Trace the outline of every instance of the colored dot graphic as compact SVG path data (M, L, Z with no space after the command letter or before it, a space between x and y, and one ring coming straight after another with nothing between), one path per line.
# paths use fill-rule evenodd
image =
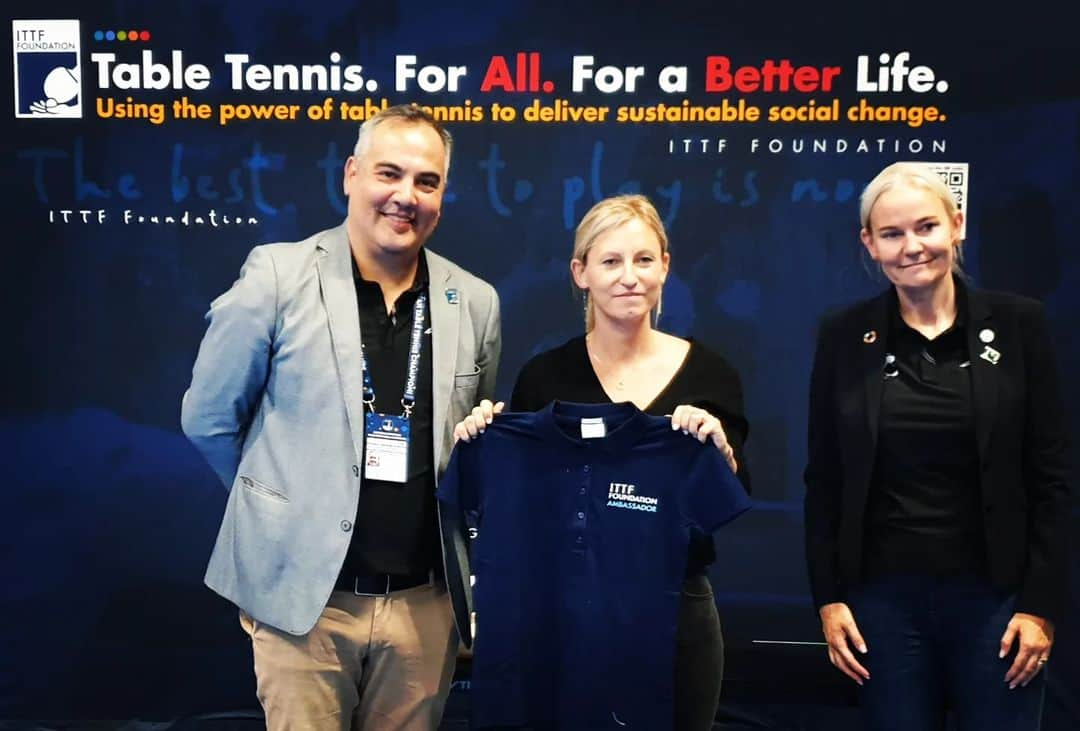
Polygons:
M151 38L151 34L149 30L122 30L118 31L108 30L109 31L96 30L93 35L95 41L148 42Z

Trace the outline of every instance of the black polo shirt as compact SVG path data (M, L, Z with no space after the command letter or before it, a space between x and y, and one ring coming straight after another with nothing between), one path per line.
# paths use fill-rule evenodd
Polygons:
M967 316L963 295L958 293L958 315L952 327L930 340L903 322L897 303L890 314L887 352L894 360L885 363L874 476L868 499L865 541L865 565L867 576L886 574L927 574L942 575L981 571L985 558L981 531L978 456L974 420L970 363L966 346Z
M435 492L435 474L433 446L432 346L429 296L427 307L415 405L410 418L411 433L407 481L402 483L363 479L354 531L341 573L347 575L395 574L400 575L423 573L440 565ZM353 267L364 356L375 393L375 411L395 415L403 414L401 402L405 387L415 302L420 294L428 291L429 278L425 255L421 250L416 276L412 287L398 297L391 312L387 313L381 285L364 279L353 260Z

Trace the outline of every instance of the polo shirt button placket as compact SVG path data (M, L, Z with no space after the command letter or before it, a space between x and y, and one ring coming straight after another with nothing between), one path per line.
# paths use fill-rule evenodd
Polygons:
M583 477L579 491L578 510L576 514L578 525L577 527L578 531L575 540L575 544L578 548L580 553L583 553L585 524L586 516L588 490L590 479L591 465L587 464L582 466Z

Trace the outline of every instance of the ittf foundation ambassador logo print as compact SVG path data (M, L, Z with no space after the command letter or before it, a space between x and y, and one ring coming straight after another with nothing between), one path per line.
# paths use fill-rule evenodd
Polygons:
M79 20L13 20L15 117L20 118L82 118L82 103Z
M609 494L606 506L624 509L653 513L657 511L659 500L655 497L640 495L636 492L637 488L635 484L611 482L609 486Z

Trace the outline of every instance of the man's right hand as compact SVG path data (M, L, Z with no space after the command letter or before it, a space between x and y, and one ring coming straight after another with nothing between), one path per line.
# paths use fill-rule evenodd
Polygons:
M837 602L823 605L819 611L824 636L828 645L828 655L832 664L861 685L871 677L869 673L858 661L852 651L853 647L863 654L867 653L867 646L860 633L850 609L846 603Z
M492 423L494 416L502 412L505 404L501 402L494 403L489 400L485 399L473 409L471 413L456 425L453 431L454 444L460 441L468 442L483 432L488 424Z

